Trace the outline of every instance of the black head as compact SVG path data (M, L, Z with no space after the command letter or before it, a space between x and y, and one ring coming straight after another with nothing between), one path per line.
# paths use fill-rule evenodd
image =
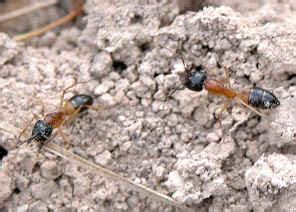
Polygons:
M187 88L193 91L202 91L204 85L204 81L205 81L207 77L205 72L204 72L200 66L198 67L197 67L192 70L188 70L187 73L185 80L185 83L184 83Z
M38 120L35 124L32 131L32 138L33 138L38 141L44 141L48 140L52 133L53 129L53 127L49 125L49 124L42 120Z
M72 105L75 109L76 110L80 108L80 111L78 112L81 112L87 109L86 105L87 106L89 106L93 104L93 98L91 96L83 94L77 94L79 95L75 95L69 99L69 103L70 101Z

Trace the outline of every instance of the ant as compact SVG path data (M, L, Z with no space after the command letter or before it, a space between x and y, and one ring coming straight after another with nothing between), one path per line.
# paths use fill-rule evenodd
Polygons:
M280 104L280 102L276 96L270 91L259 87L255 87L248 91L238 92L231 88L230 83L229 72L228 68L224 68L225 75L225 79L221 80L218 80L208 77L207 73L199 66L189 65L185 63L182 53L178 52L181 50L177 50L176 53L181 56L181 59L184 66L185 72L185 78L183 83L185 87L193 91L201 92L204 88L210 93L217 96L223 96L227 98L227 102L223 106L219 112L217 118L219 121L221 127L222 127L221 118L222 114L229 106L232 101L236 100L254 112L263 117L265 116L256 109L270 109L278 107ZM175 88L169 93L169 97L177 90L180 88Z
M39 145L39 149L41 149L43 145L47 142L51 140L50 138L54 129L58 129L58 132L67 143L68 146L70 143L66 136L61 129L66 123L70 121L76 116L80 114L90 108L96 110L100 108L93 106L93 99L91 96L84 94L79 94L72 96L69 100L64 100L64 96L68 90L72 88L76 85L85 82L80 82L78 83L75 77L74 83L63 90L60 99L60 104L58 110L50 113L45 114L43 118L36 121L34 125L32 130L31 137L23 141L20 140L22 136L27 129L32 123L32 121L39 115L34 114L34 116L23 129L17 138L20 142L19 146L25 143L29 143L35 139ZM8 132L8 130L2 129L4 131ZM44 103L43 108L44 110Z
M219 96L225 96L228 100L220 111L218 119L219 118L220 120L222 112L227 109L231 101L236 99L244 105L261 116L265 116L254 108L264 109L269 109L274 108L280 105L280 102L276 96L272 92L265 89L259 87L255 87L248 91L239 92L234 90L230 87L230 83L228 69L224 69L225 73L225 80L218 80L209 78L206 73L199 67L194 67L188 68L185 66L186 75L185 77L185 81L184 85L190 90L199 92L205 89L210 93Z

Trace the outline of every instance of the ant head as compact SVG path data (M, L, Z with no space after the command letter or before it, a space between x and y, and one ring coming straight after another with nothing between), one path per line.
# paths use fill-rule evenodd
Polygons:
M179 56L181 60L185 70L185 76L182 76L183 80L183 83L185 87L193 91L202 91L204 83L207 77L205 70L204 72L201 66L195 66L191 64L186 63L184 57L184 55L182 51L182 48L179 46L176 51L175 53Z
M189 70L186 70L186 75L184 85L189 89L193 91L201 91L203 90L204 82L207 78L206 72L204 72L201 66L196 66L198 67L193 67Z
M162 47L167 49L176 54L181 60L183 64L185 71L185 76L183 75L184 71L181 75L180 73L184 86L187 88L193 91L200 91L203 89L204 83L207 77L206 72L203 71L201 66L199 66L195 67L194 65L186 63L184 57L185 59L182 49L182 43L179 42L179 44L176 50L174 51L171 49L165 46L162 46ZM177 90L180 90L178 89L174 89L170 94L169 96ZM174 39L170 36L168 37L176 41L179 41L179 39Z
M42 120L38 120L35 124L32 131L32 137L29 139L27 140L29 141L34 139L38 141L44 141L48 140L52 133L53 129L53 127L44 121Z

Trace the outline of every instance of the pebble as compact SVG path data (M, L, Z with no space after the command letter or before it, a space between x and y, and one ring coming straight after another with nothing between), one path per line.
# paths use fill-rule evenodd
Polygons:
M108 151L107 150L105 151L104 152L100 154L95 157L95 161L96 163L104 166L108 164L109 164L112 159L112 154Z
M162 180L164 178L165 172L165 168L162 166L158 166L156 167L155 167L153 171L154 173L154 175L158 181Z
M109 95L111 94L106 93L104 94L100 97L100 101L109 106L111 106L115 105L116 102L115 101L113 97L114 96Z
M107 81L103 81L100 85L96 87L94 91L95 95L98 95L99 96L105 93L110 90L110 89L114 87L114 83L113 81L105 80Z
M55 179L61 175L61 170L60 170L56 161L48 160L46 161L42 164L40 168L41 170L41 175L45 178L51 180Z
M0 188L1 186L0 193L0 204L2 204L11 194L14 188L13 182L12 181L10 177L6 174L2 172L0 172Z
M173 171L169 173L168 179L165 183L168 188L174 188L172 189L179 188L183 188L184 186L184 182L180 175L179 175L178 171Z
M50 197L50 195L58 189L58 188L57 184L53 181L48 181L50 182L42 182L31 186L31 192L34 197L34 198L39 199L45 200Z
M17 188L21 190L21 191L25 190L28 186L30 182L31 181L27 178L23 176L19 175L16 177L16 184Z
M103 76L107 75L110 71L112 64L112 60L111 55L105 52L102 52L98 54L94 57L93 64L90 71L93 76L99 78L100 78Z
M220 137L217 133L213 132L209 132L211 133L208 133L206 137L208 142L210 143L217 142L219 141Z

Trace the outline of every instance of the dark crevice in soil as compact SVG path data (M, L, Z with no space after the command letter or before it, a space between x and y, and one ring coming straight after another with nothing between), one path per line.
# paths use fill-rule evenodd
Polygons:
M137 47L143 52L145 52L151 49L150 44L149 42L146 42L141 44Z
M136 23L142 24L144 19L142 18L144 17L138 14L133 14L135 15L131 18L130 22L133 24L138 24Z
M117 71L118 73L122 73L126 68L127 70L127 65L122 61L118 60L114 60L112 66L116 72Z
M13 193L18 194L22 191L17 187L16 187L13 192Z
M8 153L8 152L4 147L0 146L0 160L4 160L3 159Z

